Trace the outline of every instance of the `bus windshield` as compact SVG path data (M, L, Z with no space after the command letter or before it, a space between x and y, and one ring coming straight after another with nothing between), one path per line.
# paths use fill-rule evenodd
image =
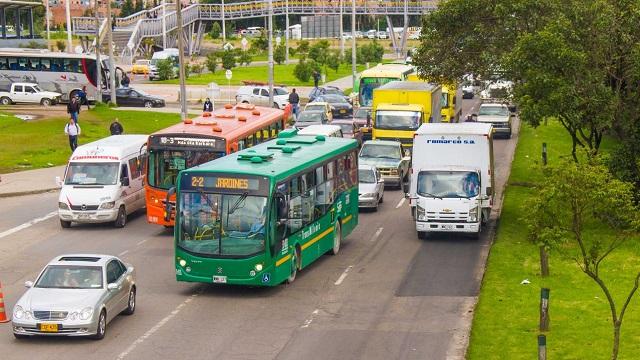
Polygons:
M393 81L402 80L398 78L362 78L360 81L360 106L371 106L373 99L373 90L389 82Z
M208 256L247 256L261 252L265 249L265 228L267 209L267 198L263 196L252 196L245 194L229 194L209 193L201 192L184 192L180 198L180 227L178 241L178 245L185 250L193 253Z
M64 185L113 185L117 184L118 179L119 163L115 162L102 163L71 162L67 170Z
M452 198L470 198L479 195L480 181L478 173L470 171L423 171L418 174L417 194L427 197Z
M221 152L213 152L198 150L179 150L157 149L151 149L149 156L148 182L150 186L167 190L175 185L179 171L193 167L211 161L225 155Z

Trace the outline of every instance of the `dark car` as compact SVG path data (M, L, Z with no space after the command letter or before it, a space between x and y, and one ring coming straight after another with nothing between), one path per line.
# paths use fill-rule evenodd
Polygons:
M330 124L340 126L343 134L343 137L348 138L354 139L358 141L359 146L361 146L363 141L362 138L362 134L359 127L354 120L350 119L339 119L334 121Z
M149 108L156 107L165 107L165 101L161 98L150 95L142 91L131 88L118 88L116 91L116 98L118 106L143 107ZM109 92L103 92L103 102L107 102L110 101L111 97Z
M321 125L328 124L329 120L326 113L322 111L314 111L306 110L301 113L296 120L294 126L299 129L305 128L310 125Z
M353 113L353 109L352 105L348 103L344 96L336 95L322 95L317 97L313 102L326 102L330 104L334 120L339 117L344 118L348 117L352 117Z
M315 100L318 96L325 95L338 95L344 97L346 101L350 103L351 99L347 96L344 93L340 88L332 86L323 86L325 87L321 87L313 88L312 90L309 94L309 101L311 102Z
M371 119L372 107L360 107L354 111L353 120L355 124L359 127L362 134L364 140L371 140L372 136L371 129Z

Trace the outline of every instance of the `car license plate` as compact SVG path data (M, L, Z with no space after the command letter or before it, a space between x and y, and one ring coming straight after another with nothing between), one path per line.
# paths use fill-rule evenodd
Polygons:
M225 276L213 276L213 283L227 283L227 277Z
M44 324L40 324L40 331L43 332L58 332L58 324L54 324L42 323Z
M447 224L443 225L442 224L442 228L446 230L451 230L453 229L453 225Z
M340 111L341 115L342 114L346 113L346 110L342 109Z
M89 214L79 214L78 217L80 219L89 219Z

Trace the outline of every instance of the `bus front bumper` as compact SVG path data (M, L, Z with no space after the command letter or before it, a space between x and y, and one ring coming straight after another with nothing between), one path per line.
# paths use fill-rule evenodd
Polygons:
M275 286L280 283L275 279L275 271L273 267L266 268L259 272L256 271L254 276L247 274L247 277L229 276L224 275L224 274L208 276L194 275L186 271L186 269L176 264L176 281L188 282L209 283L225 285L256 286Z
M456 223L430 222L416 221L416 230L419 232L441 232L464 233L477 233L479 230L479 223L470 223L462 222Z

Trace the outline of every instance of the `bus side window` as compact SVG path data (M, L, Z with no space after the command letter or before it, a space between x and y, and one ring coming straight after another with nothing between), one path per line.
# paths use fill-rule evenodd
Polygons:
M253 135L251 135L246 138L246 148L249 148L253 146L254 144L254 140Z
M336 189L335 186L335 162L331 161L325 165L325 177L326 175L325 191L324 195L325 199L325 203L329 208L333 203Z
M289 234L293 234L302 228L302 203L301 184L300 177L295 177L289 181L290 192L289 207Z
M315 204L316 197L315 180L314 171L311 171L301 176L302 182L302 217L304 226L305 226L311 223L316 219Z
M317 219L324 215L326 210L326 199L325 195L326 191L325 186L325 179L324 166L320 166L315 169L316 196L315 203L315 214L314 218Z
M256 145L259 144L265 140L262 139L262 135L260 131L257 131L254 135Z
M245 139L241 139L239 140L238 141L238 151L245 149L246 145L245 143Z
M268 130L268 126L267 128L262 129L262 135L263 141L265 141L271 138L269 128Z
M1 57L0 60L0 70L7 70L9 69L9 65L8 60L7 58Z

